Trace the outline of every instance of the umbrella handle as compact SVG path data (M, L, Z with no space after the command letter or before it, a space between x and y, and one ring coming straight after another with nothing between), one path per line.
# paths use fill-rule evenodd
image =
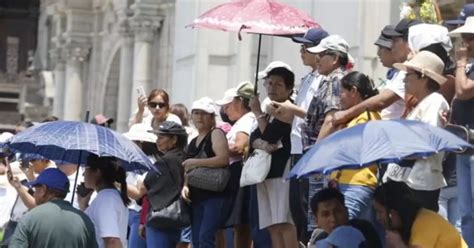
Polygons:
M258 96L258 76L259 70L260 56L261 50L262 34L259 34L258 46L257 55L256 71L255 76L254 91L254 95Z
M71 205L73 205L76 191L77 186L78 178L80 171L80 167L82 154L82 150L80 150L79 155L79 160L77 165L77 169L75 177L73 190L71 200ZM89 122L89 118L90 112L91 111L87 110L85 116L85 122L87 123Z

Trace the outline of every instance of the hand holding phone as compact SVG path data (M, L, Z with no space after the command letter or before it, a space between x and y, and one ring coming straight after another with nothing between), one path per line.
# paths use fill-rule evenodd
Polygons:
M141 96L146 97L146 93L143 87L144 86L138 86L136 89L138 96Z

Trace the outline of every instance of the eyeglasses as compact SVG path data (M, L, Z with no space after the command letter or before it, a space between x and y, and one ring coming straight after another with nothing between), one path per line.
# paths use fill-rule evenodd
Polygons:
M166 104L162 102L149 102L148 105L148 107L155 109L158 106L160 109L166 107Z

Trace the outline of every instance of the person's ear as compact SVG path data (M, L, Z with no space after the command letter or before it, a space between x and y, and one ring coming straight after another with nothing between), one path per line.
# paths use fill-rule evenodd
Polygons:
M356 86L352 86L350 92L351 92L351 96L355 96L358 92L358 90Z

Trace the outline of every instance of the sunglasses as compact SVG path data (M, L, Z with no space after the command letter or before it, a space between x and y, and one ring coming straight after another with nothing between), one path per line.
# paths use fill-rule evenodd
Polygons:
M161 110L161 108L165 108L167 105L165 103L161 102L149 102L148 105L148 107L152 108L156 108L158 106Z

